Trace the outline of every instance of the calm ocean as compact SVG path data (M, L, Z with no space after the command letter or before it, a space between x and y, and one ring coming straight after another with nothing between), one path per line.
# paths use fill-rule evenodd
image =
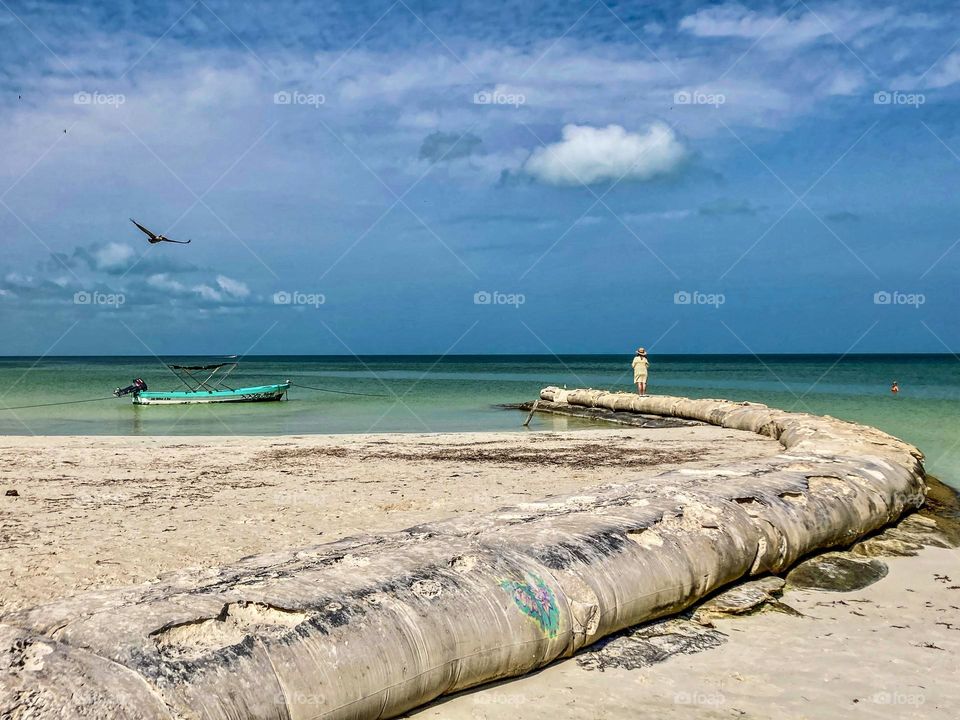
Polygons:
M259 357L246 358L232 378L232 385L254 385L291 379L296 383L352 392L384 394L387 398L329 394L293 387L288 402L224 406L133 406L129 398L13 411L0 409L0 434L182 435L273 434L518 430L523 415L500 409L495 405L534 399L541 387L552 384L630 390L630 356L493 356ZM960 488L960 361L952 355L898 356L652 356L649 389L652 393L758 401L782 408L830 415L873 425L918 445L927 456L927 471ZM113 389L141 376L155 390L176 389L180 382L156 358L52 358L0 358L0 408L109 396ZM587 427L584 421L537 418L532 425L536 430ZM902 390L897 397L888 392L891 380L899 380ZM210 358L175 357L169 362L200 362Z

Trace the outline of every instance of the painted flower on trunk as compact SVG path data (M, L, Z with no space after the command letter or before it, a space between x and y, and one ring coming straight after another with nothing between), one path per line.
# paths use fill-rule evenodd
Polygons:
M541 578L531 575L532 584L508 580L501 581L500 586L512 594L515 604L526 615L534 620L543 631L547 633L550 638L556 637L559 625L560 613L554 594Z

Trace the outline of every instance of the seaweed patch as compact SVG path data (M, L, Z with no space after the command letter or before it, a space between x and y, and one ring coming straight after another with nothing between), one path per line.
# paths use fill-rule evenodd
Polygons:
M501 581L500 586L512 594L515 603L522 612L536 622L542 631L546 632L550 638L556 637L559 625L560 613L554 594L541 578L530 574L531 583L526 583L508 580Z

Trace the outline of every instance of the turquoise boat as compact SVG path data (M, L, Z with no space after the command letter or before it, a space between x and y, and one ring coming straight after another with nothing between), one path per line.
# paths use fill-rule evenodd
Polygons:
M291 384L289 380L281 383L243 387L229 387L225 381L238 365L237 361L203 365L168 365L167 367L177 375L186 386L187 390L159 391L149 391L145 382L139 378L126 388L117 388L113 393L118 397L129 394L133 395L133 404L140 405L197 404L280 401L284 398ZM202 378L194 373L207 373Z

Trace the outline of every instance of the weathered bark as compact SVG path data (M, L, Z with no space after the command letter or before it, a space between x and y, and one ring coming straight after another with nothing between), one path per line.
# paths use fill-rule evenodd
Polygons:
M578 496L556 497L480 516L436 522L402 531L248 558L227 567L190 573L142 586L81 595L6 616L0 626L0 707L13 717L188 718L374 718L394 716L445 693L531 671L625 627L680 611L705 595L739 578L781 571L815 549L847 545L923 503L922 455L914 448L876 430L830 418L784 412L753 404L548 388L540 394L545 401L698 420L778 438L786 451L767 460L720 468L684 469L659 475L657 485L626 482Z

